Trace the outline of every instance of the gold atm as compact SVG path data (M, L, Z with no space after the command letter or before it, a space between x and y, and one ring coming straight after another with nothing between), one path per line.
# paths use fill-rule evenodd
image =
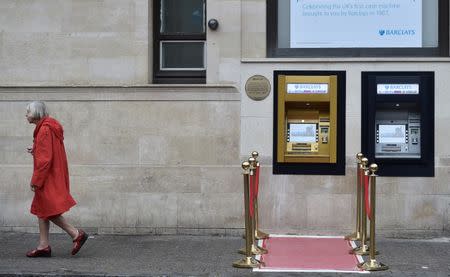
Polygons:
M276 160L274 169L282 167L291 168L285 172L296 174L324 174L328 173L335 174L330 168L336 169L338 159L338 75L301 75L277 74L277 80L276 129Z

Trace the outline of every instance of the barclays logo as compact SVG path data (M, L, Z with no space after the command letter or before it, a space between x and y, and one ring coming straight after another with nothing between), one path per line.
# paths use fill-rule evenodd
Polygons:
M396 29L392 30L388 29L384 30L385 29L381 29L378 31L380 36L412 36L416 34L416 31L411 29L405 30L407 29Z

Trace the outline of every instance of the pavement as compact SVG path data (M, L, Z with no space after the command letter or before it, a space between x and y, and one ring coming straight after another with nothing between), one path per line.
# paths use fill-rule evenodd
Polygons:
M238 269L232 267L232 263L243 258L236 251L244 246L244 240L240 237L228 236L150 235L92 235L77 255L73 256L70 253L72 244L70 238L64 234L51 234L52 258L29 258L25 256L26 251L35 248L38 238L38 234L7 232L0 232L0 276L159 276L313 276L362 276L358 274L330 273L273 273L253 272L249 269ZM377 238L377 248L380 252L376 260L389 266L390 270L369 273L373 276L450 276L450 237L427 239L411 239Z

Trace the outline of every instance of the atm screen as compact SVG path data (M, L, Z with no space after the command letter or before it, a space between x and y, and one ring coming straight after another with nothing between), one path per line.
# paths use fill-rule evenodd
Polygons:
M316 124L304 123L290 123L289 126L289 135L290 139L289 140L290 142L299 143L315 143L316 141L316 130L317 126Z
M406 143L406 125L382 125L380 124L378 129L379 133L379 142L382 143L390 143L394 144L399 143Z

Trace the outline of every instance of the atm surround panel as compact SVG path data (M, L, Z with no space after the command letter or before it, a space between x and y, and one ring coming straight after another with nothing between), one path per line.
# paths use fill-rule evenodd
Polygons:
M279 174L345 175L345 101L346 75L345 71L274 71L274 130L273 143L273 174ZM309 126L315 135L306 135L302 137L308 126ZM300 124L311 124L311 125L298 125ZM290 134L291 130L295 132Z
M362 114L361 127L362 131L361 140L362 151L368 159L379 165L378 175L387 176L434 177L434 171L434 91L434 72L362 72Z

